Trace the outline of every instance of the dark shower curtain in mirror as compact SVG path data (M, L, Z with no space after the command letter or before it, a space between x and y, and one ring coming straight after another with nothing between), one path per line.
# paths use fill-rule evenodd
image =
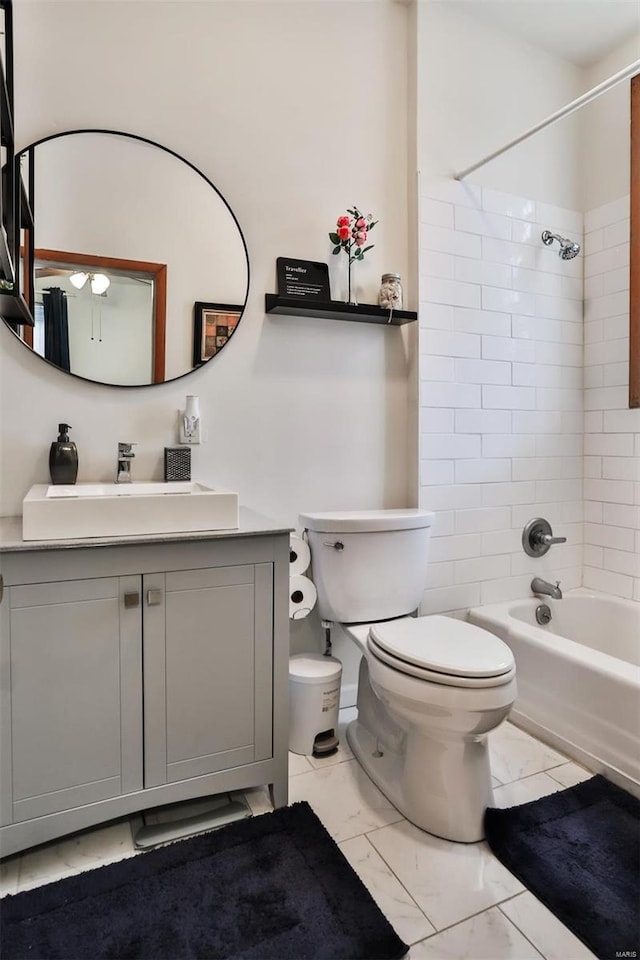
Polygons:
M69 371L70 367L67 304L66 292L56 287L43 290L45 346L45 358L64 370Z

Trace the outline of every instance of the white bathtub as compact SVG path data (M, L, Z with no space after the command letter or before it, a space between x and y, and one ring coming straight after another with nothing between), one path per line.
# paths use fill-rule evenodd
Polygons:
M500 636L512 649L516 662L518 694L511 716L515 723L554 746L595 772L601 772L640 797L640 604L580 589L568 592L562 600L532 598L474 608L469 611L469 620ZM544 601L552 611L552 621L543 627L536 622L535 610Z

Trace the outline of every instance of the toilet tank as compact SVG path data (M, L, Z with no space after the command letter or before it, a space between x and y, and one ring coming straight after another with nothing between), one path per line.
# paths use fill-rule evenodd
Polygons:
M322 619L346 623L368 622L402 616L413 612L419 605L426 584L429 538L435 514L415 509L300 514L300 522L307 531L312 561L312 575L318 594L318 610Z

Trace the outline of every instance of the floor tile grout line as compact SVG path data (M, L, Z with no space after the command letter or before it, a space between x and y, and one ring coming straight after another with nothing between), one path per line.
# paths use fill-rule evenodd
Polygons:
M531 945L536 952L542 957L547 960L546 956L536 945L527 934L518 924L518 923L507 915L502 908L502 904L509 902L510 901L506 900L497 905L503 915L521 934ZM566 925L562 924L563 928ZM527 890L524 892L531 892ZM509 899L515 899L514 897Z
M434 933L429 935L416 943L422 942L433 937L437 934L443 932L482 914L495 907L499 908L503 905L530 891L523 885L523 889L500 900L484 908L458 920L453 923L439 929L436 926L424 909L418 903L405 885L382 854L369 838L369 834L373 834L379 830L385 829L385 827L378 827L366 833L362 834L368 841L374 850L382 860L421 912L431 924L434 928ZM501 911L507 920L518 929L521 934L528 940L540 956L546 958L544 954L535 946L513 920ZM406 822L411 823L404 817L402 821L396 821L395 825L399 822ZM486 840L482 840L477 842L486 844Z
M411 900L416 906L421 913L434 928L434 933L430 934L421 941L416 941L418 943L433 937L438 933L464 922L472 917L477 916L496 906L499 907L501 903L506 902L526 891L519 891L519 893L503 899L477 912L459 920L455 923L438 930L428 914L422 909L408 889L379 850L370 839L369 834L372 834L388 826L395 825L402 822L409 822L406 817L400 816L399 820L368 830L365 829L362 833L357 834L340 842L344 842L349 839L354 839L358 836L363 836L369 843L373 849L378 855L389 870L391 874L405 891ZM505 783L500 783L500 786L504 786L511 785L517 782L524 781L541 774L546 774L548 770L556 769L569 763L573 762L570 758L566 758L562 762L527 775ZM515 924L501 911L507 920L519 930ZM357 758L353 757L341 762L348 762ZM532 943L533 947L540 956L543 956ZM314 771L321 768L312 767ZM327 765L330 766L337 766L340 764Z
M402 888L407 894L409 898L420 912L436 931L435 925L423 909L418 903L405 885L382 854L371 841L367 833L361 834L369 845L389 870L391 874L397 881ZM396 823L403 822L409 822L404 818L400 821L396 821ZM379 830L384 828L375 828ZM372 830L370 833L376 832Z
M510 786L516 783L523 782L531 779L534 777L547 773L548 769L556 769L554 768L548 768L546 769L540 770L523 776L507 782L501 784L501 786Z
M554 777L552 772L549 772L549 776L550 776L565 789L569 789L569 786L564 783L556 777ZM585 768L580 768L583 769L587 776L583 779L588 779L596 775L596 773ZM576 784L571 784L570 786L574 786ZM556 770L560 768L552 768ZM582 782L581 780L577 782Z
M428 936L418 943L424 942L429 939L433 939L436 935L447 932L494 909L499 908L501 904L523 894L527 890L523 890L509 898L490 905L450 924L439 929L435 929L435 933ZM503 916L521 933L522 933L504 912L500 911ZM546 957L532 944L537 953L546 960Z
M392 874L406 891L412 900L434 928L434 933L423 939L424 940L428 939L436 934L452 928L453 927L483 913L492 908L515 898L526 892L526 888L499 901L472 914L442 928L438 929L427 913L418 903L405 885L382 854L369 838L369 835L366 833L362 835L367 839L374 850L388 867ZM373 833L386 828L380 827L368 832ZM405 822L410 823L407 818L403 818L403 820L397 822ZM477 842L486 844L486 840L482 840ZM495 856L493 852L491 856Z
M595 772L591 770L583 764L575 760L570 760L566 762L568 763L559 764L549 768L547 768L547 771L556 770L560 769L560 767L569 765L573 765L584 771L590 775L594 777Z
M575 762L570 759L566 759L561 763L557 764L553 764L553 765L545 768L545 772L547 770L557 769L561 766L563 766L567 764L568 763Z
M317 766L309 762L310 769L313 770L326 769L330 767L335 767L347 762L355 758L354 756L346 757L346 756L337 760L328 761L324 763L322 762ZM306 773L307 771L303 771Z
M518 777L512 780L501 782L499 787L512 785L515 783L530 779L541 774L547 774L552 775L548 772L551 770L556 770L575 761L567 761L560 764L558 764L552 767L547 767L541 770ZM498 787L494 788L498 790Z

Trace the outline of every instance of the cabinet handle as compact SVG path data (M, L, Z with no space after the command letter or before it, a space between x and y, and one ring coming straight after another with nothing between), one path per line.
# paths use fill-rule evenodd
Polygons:
M133 593L125 593L124 598L124 604L125 608L135 608L139 606L140 598L139 593L135 592Z
M158 589L147 590L147 605L149 606L160 605L162 602L162 591Z
M3 577L0 573L0 603L2 602L4 591L4 582Z

